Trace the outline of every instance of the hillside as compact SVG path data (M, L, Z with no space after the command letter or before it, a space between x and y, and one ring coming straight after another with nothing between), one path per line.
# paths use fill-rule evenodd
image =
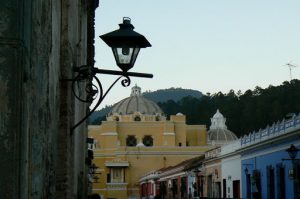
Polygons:
M235 93L232 89L229 93L225 94L221 92L211 95L204 95L199 99L191 97L186 97L177 102L169 101L158 104L167 115L175 114L180 112L186 115L188 124L206 124L208 128L210 124L210 119L218 108L227 120L227 127L239 137L243 135L267 126L284 118L290 117L293 113L298 114L300 111L300 80L293 80L289 82L285 81L279 86L274 86L270 85L267 89L263 89L257 86L254 90L248 90L243 93L239 92Z
M162 89L155 91L147 91L143 93L143 96L157 103L160 102L166 102L169 100L173 100L171 101L177 102L183 98L188 96L193 97L199 99L202 97L202 93L199 91L190 89L176 88L171 88L167 89ZM109 105L104 108L94 112L89 119L90 120L90 124L100 124L112 107L112 105Z
M143 93L143 96L155 102L165 102L169 100L172 100L176 102L180 100L185 97L189 96L197 98L201 98L203 94L199 91L190 89L174 88L171 88L167 89L161 89L156 91L150 92L152 91L147 91Z

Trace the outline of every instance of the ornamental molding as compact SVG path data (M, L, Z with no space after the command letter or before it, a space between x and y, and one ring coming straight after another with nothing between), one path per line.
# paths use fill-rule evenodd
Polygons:
M129 167L129 162L120 160L121 159L116 159L112 161L106 161L105 164L106 167Z
M294 113L293 117L287 120L284 119L280 122L279 120L277 123L273 123L272 126L267 126L267 127L256 132L255 131L246 135L245 135L241 138L240 139L240 143L241 147L246 147L250 145L252 145L263 142L263 141L267 140L284 135L300 130L300 114L296 115Z

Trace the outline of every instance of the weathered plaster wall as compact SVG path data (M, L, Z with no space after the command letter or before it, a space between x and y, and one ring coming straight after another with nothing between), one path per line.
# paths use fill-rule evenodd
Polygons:
M0 196L4 198L16 198L15 190L19 190L20 186L18 177L21 173L20 166L20 149L19 144L21 140L21 119L20 115L21 109L21 102L17 99L21 98L21 90L22 86L21 81L21 71L22 53L24 48L24 44L20 38L20 25L18 22L20 18L20 6L17 0L13 0L11 1L5 1L1 2L0 13L0 90L0 167L1 165L0 174Z
M92 57L86 52L93 52L93 46L87 44L91 39L87 32L90 25L87 21L93 11L95 1L69 0L64 1L56 0L49 1L39 0L24 1L20 0L12 0L8 1L1 1L0 14L0 134L0 196L6 198L86 198L87 190L86 167L84 162L86 147L85 139L87 131L84 124L78 128L71 134L70 130L74 123L83 117L87 110L87 105L77 102L71 92L71 83L62 79L74 77L72 68L91 62Z

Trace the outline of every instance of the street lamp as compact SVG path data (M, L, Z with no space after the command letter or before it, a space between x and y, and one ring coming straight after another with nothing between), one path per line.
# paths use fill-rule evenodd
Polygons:
M247 175L248 175L249 172L247 166L244 170L246 176Z
M248 166L251 166L252 168L253 164L249 163L245 163L241 165L246 167L245 168L244 171L245 175L249 174L249 171Z
M131 22L130 18L126 17L123 18L123 23L118 25L121 27L119 29L106 34L100 36L100 37L107 45L111 47L116 61L116 63L120 68L121 70L126 72L133 67L141 47L142 48L151 47L151 45L144 36L134 31L133 32L134 27L131 23Z
M90 167L90 172L89 173L91 174L95 174L97 169L100 167L98 167L93 163Z
M295 171L296 169L295 160L299 160L300 159L296 159L298 151L300 150L297 148L292 144L291 145L288 149L285 150L288 154L290 158L291 159L282 159L283 161L286 160L291 160L292 164L292 170L291 168L288 172L290 178L294 180L293 187L294 185L294 197L295 199L298 198L297 189L297 185L299 182L298 183L296 178L295 180Z
M292 168L293 169L289 170L289 176L292 178L294 178L294 175L295 171L294 173L295 167L295 160L299 160L300 159L296 159L298 151L300 150L297 148L292 144L291 145L288 149L285 150L288 154L290 158L291 159L287 159L283 158L282 160L284 161L287 160L291 160L292 162Z
M292 143L291 145L287 150L286 148L286 153L287 151L292 161L295 160L296 157L299 150L300 149L296 148Z
M100 174L101 176L101 172L98 173L96 172L99 167L98 167L93 163L89 168L89 172L88 174L91 182L96 183L98 183L99 177L96 175Z
M82 102L91 104L98 96L98 100L95 106L87 114L87 115L78 122L71 128L71 133L77 127L85 121L99 106L107 94L116 83L122 78L124 78L121 82L122 86L126 87L130 85L131 81L130 78L131 76L136 77L151 78L154 76L151 74L140 73L132 72L128 72L134 65L137 58L139 52L141 48L151 47L151 45L145 37L137 32L133 31L134 27L131 23L130 17L123 17L123 23L118 25L121 27L119 29L106 34L99 36L107 45L111 47L115 58L116 63L121 70L122 71L118 71L102 69L97 68L92 65L85 65L73 68L77 75L72 79L68 79L68 81L72 81L72 90L75 97ZM110 86L104 93L101 82L96 76L96 74L100 74L117 75L119 76ZM85 93L83 94L78 91L79 85L83 83L85 86Z

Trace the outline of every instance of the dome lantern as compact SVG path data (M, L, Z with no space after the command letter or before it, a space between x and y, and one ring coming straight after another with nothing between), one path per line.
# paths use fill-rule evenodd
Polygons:
M208 132L208 141L212 143L212 144L214 143L219 145L226 144L237 139L238 139L236 135L234 133L227 129L226 122L226 118L220 113L219 108L211 119L211 124L210 129Z

